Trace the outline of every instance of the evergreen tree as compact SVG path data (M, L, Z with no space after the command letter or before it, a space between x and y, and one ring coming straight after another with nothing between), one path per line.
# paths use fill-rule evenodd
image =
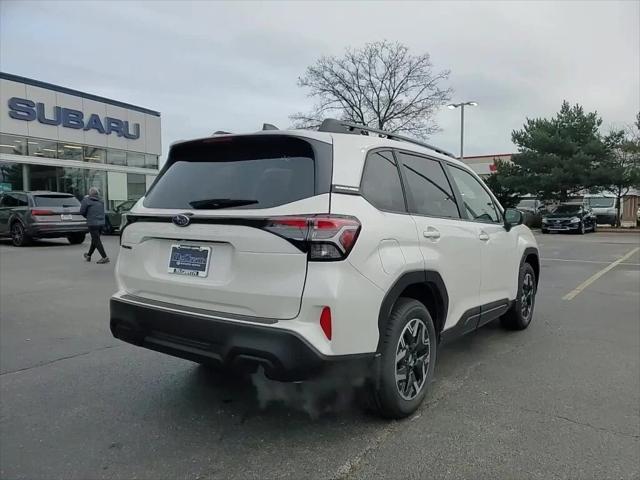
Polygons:
M512 131L512 139L518 148L518 153L511 158L516 168L508 175L510 188L521 193L531 193L542 199L553 199L562 201L584 189L594 187L596 180L593 173L607 157L609 150L598 130L603 122L596 112L585 113L580 105L571 106L565 100L559 112L552 119L527 119L522 130Z

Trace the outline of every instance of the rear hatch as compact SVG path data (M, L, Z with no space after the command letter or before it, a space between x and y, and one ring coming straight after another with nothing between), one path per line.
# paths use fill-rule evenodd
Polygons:
M328 214L331 171L331 143L286 135L264 134L258 135L216 137L173 145L161 173L140 205L127 215L117 273L121 289L132 295L166 303L234 315L275 319L295 318L299 311L307 270L307 253L301 244L306 234L307 224L296 215Z
M80 202L73 195L57 193L39 193L33 195L33 205L31 208L31 215L36 222L57 223L61 222L68 223L76 223L81 224L85 222L85 218L80 215Z

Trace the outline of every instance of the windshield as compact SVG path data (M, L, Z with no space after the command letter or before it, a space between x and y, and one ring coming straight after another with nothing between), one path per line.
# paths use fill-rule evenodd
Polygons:
M256 209L274 207L316 195L314 151L310 143L301 138L275 136L220 137L177 145L172 149L167 170L161 175L148 193L144 201L145 206L153 208L192 209Z
M576 214L580 213L581 207L580 205L559 205L554 211L553 213L560 214Z
M536 200L534 199L524 199L519 202L517 207L519 208L528 209L535 209L536 205Z
M604 197L593 197L588 199L589 203L590 206L598 208L598 207L602 208L607 207L613 207L615 199L614 198Z
M34 195L33 199L34 201L34 205L40 207L78 207L80 204L78 200L73 196L61 195Z

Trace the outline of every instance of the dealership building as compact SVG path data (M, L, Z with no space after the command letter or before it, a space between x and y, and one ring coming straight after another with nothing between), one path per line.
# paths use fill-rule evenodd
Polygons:
M159 112L32 79L0 72L0 192L12 190L44 190L70 193L81 199L91 187L97 187L111 209L123 201L139 199L157 176L161 149L161 121Z

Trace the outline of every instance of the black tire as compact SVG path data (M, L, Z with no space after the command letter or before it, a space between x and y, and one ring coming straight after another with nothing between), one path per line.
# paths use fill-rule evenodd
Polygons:
M401 297L395 304L382 335L380 350L381 355L379 373L379 378L374 378L368 392L368 406L377 413L386 418L399 419L410 415L419 407L426 395L433 376L437 350L437 337L431 316L425 306L417 300ZM396 380L396 374L401 363L408 380ZM404 347L403 360L397 361L396 356ZM416 334L411 336L411 324L415 328ZM401 343L401 335L408 340ZM415 350L411 343L415 339ZM419 383L419 388L413 386ZM426 337L428 345L424 342ZM426 360L420 363L420 359Z
M83 243L86 237L86 233L75 233L67 236L67 238L70 244L74 245L81 244Z
M595 233L597 232L597 224L595 221L592 228L592 232Z
M11 239L14 246L19 247L27 246L32 243L32 238L27 234L23 225L20 221L14 221L10 227Z
M518 281L518 290L516 299L510 310L504 315L500 319L502 327L512 330L525 330L530 324L533 316L537 289L536 276L533 268L529 263L524 263L520 269Z

